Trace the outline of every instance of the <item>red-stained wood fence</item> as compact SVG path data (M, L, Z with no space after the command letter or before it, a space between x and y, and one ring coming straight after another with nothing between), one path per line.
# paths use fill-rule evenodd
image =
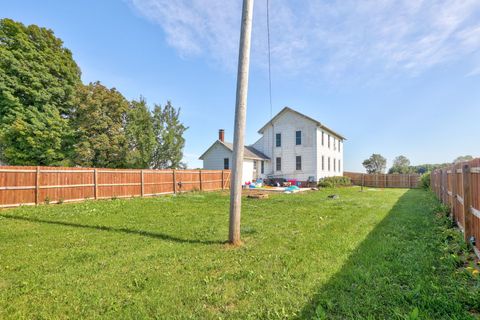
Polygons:
M480 258L480 158L471 161L452 165L452 166L433 171L431 175L431 187L441 201L450 207L452 218L464 233L465 240L470 243L475 242L475 249L476 253Z
M418 188L420 183L421 176L418 174L368 174L352 172L344 172L344 176L349 177L354 185L361 186L377 188Z
M202 191L208 191L228 189L230 185L230 170L157 170L86 168L52 167L18 166L0 166L0 207L10 207L22 205L32 205L44 203L52 203L78 201L89 199L98 199L151 196L197 190Z

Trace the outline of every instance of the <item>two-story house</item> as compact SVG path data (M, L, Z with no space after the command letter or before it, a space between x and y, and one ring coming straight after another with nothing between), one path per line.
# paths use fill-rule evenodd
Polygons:
M306 181L311 177L316 180L329 176L343 176L343 155L345 138L341 135L330 129L318 121L286 106L257 132L262 135L260 139L252 145L245 147L243 178L244 182L252 181L256 178L276 177L288 179L296 179L300 181ZM232 162L232 144L224 141L224 131L220 130L218 139L200 158L203 162L203 168L212 170L229 169Z

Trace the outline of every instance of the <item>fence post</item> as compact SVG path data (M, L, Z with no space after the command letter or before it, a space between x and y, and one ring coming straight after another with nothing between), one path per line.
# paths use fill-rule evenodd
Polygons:
M98 174L97 169L94 169L94 199L97 199L98 197Z
M176 172L174 168L172 172L173 174L173 193L175 194L177 192L176 189Z
M40 168L38 165L36 168L35 191L35 204L38 205L39 203L39 193L40 175Z
M202 169L199 169L199 181L200 191L204 190L203 189L202 184Z
M140 171L141 175L141 197L144 197L144 171L143 169Z
M224 190L224 170L222 170L221 181L222 184L221 189Z
M464 202L464 213L465 227L464 225L465 232L464 234L466 243L469 243L470 238L472 235L472 224L471 199L471 178L470 167L467 163L463 167L463 184L464 198L463 196Z

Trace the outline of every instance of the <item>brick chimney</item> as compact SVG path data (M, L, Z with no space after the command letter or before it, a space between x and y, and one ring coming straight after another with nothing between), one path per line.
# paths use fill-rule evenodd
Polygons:
M225 134L224 129L219 129L218 140L221 140L219 141L224 142L224 136Z

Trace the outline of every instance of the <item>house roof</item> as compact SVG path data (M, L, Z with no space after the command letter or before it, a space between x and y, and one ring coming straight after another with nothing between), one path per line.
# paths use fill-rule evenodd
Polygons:
M244 158L248 159L261 160L269 160L269 157L268 157L264 154L251 146L245 146L244 149ZM217 140L198 158L202 161L204 157L215 145L219 144L223 146L232 152L233 152L233 144L228 142L223 142L219 140Z
M307 119L313 122L319 127L333 134L343 140L348 140L340 134L332 130L324 125L320 122L314 119L295 110L289 107L285 107L278 113L261 128L258 132L258 133L263 134L264 130L266 129L266 127L270 125L284 113L289 111Z

